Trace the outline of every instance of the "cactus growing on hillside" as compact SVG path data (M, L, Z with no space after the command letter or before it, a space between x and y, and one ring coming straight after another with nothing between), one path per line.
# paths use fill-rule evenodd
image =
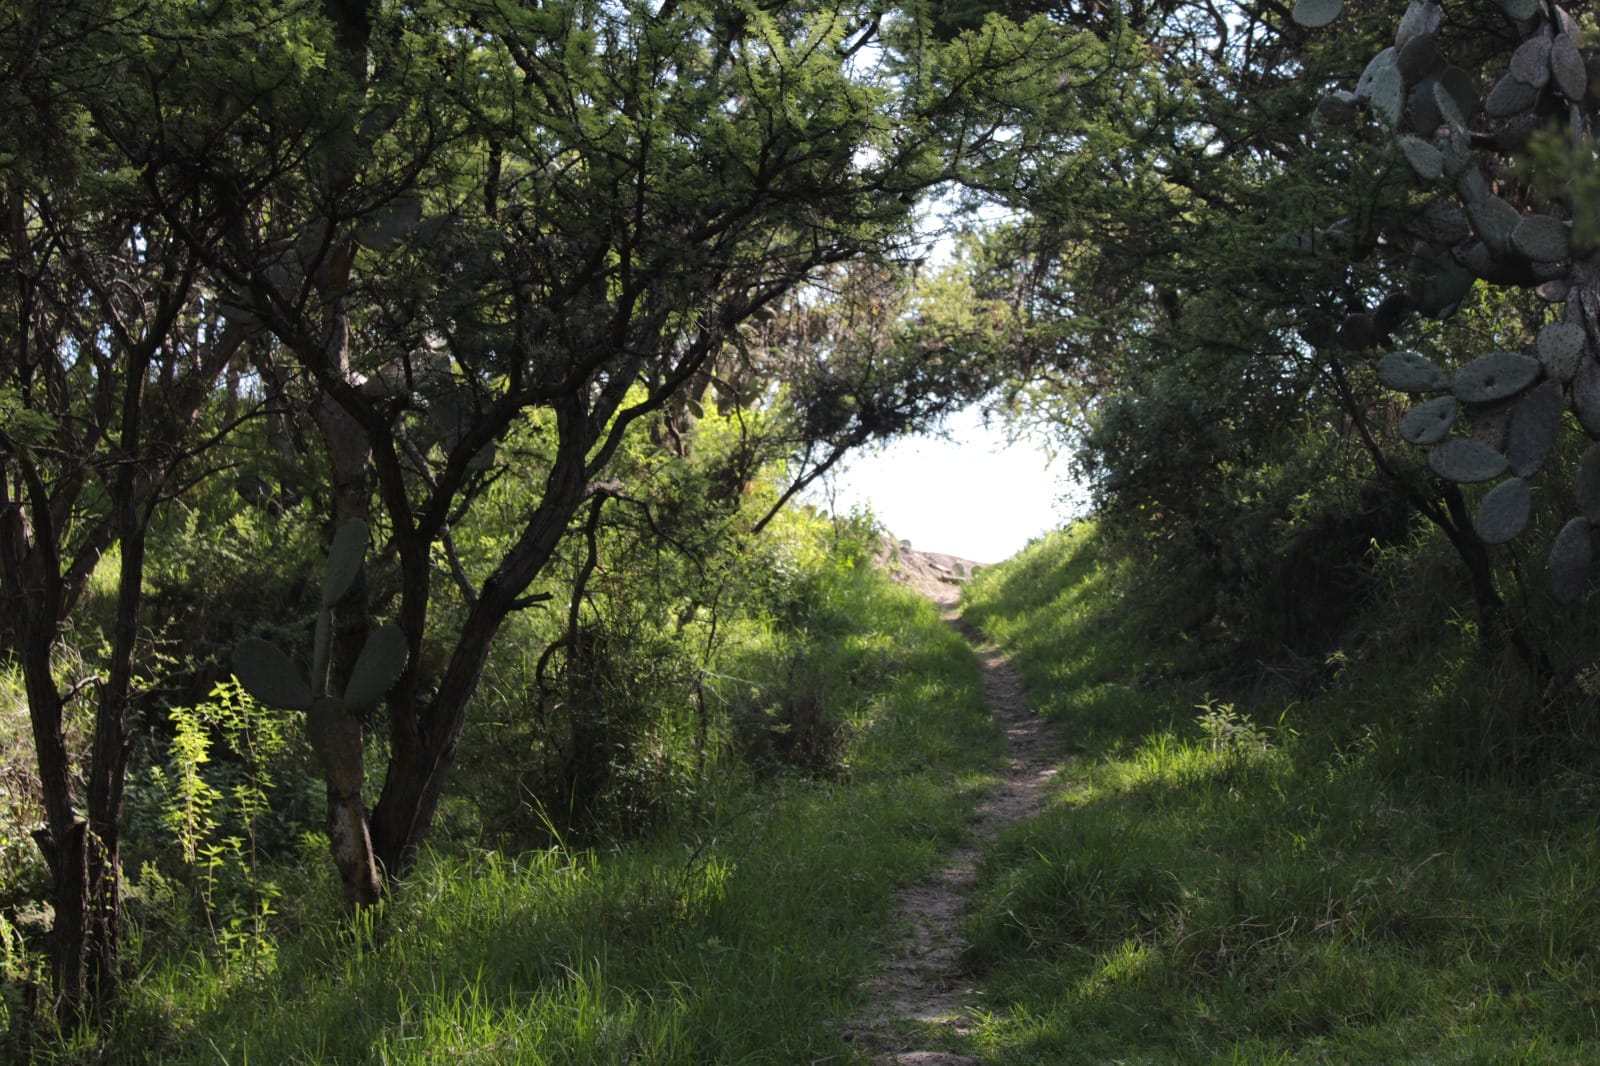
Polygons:
M375 708L404 669L407 651L404 633L392 621L373 630L359 654L341 694L331 692L332 609L351 588L363 564L370 536L366 523L358 519L344 523L336 533L325 564L320 605L314 631L312 668L308 679L288 654L269 641L251 637L236 645L232 659L235 676L250 695L267 706L306 711L306 730L327 786L328 807L327 829L353 906L376 902L380 891L361 792L363 776L361 714Z

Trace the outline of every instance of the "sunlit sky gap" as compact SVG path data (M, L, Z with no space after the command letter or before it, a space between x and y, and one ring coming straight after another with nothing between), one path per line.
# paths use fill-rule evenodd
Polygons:
M949 439L928 435L908 436L848 458L843 472L833 474L809 492L807 499L838 514L857 506L869 507L888 531L916 547L992 564L1010 557L1036 537L1065 524L1086 509L1083 494L1068 477L1064 458L1050 466L1042 449L1026 442L1008 444L1000 426L984 426L980 408L974 405L951 417L944 426Z

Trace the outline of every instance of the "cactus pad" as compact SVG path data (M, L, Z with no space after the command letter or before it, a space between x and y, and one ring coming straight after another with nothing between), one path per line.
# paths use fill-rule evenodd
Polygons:
M1567 226L1559 220L1546 215L1531 215L1521 219L1512 232L1511 242L1514 249L1533 261L1554 263L1569 258L1571 254L1571 239Z
M1575 496L1580 512L1593 524L1600 524L1600 443L1589 445L1577 464L1574 482Z
M1346 91L1336 91L1322 98L1317 104L1315 114L1321 121L1337 125L1343 125L1351 121L1356 114L1357 100L1353 93Z
M1521 533L1527 526L1531 513L1532 497L1528 481L1514 477L1503 482L1488 493L1481 502L1474 519L1474 529L1481 540L1488 544L1500 544L1509 542Z
M1398 391L1409 392L1424 392L1443 391L1449 387L1449 382L1444 372L1422 355L1408 351L1393 351L1385 354L1377 363L1378 378L1387 386Z
M1570 102L1581 103L1586 96L1588 76L1587 66L1574 38L1570 33L1565 32L1558 35L1551 45L1550 62L1556 84L1562 93Z
M404 668L407 652L405 635L398 625L390 621L371 632L354 665L342 700L348 709L360 713L375 707L394 683Z
M1551 74L1550 56L1551 52L1551 39L1542 33L1526 38L1513 54L1510 63L1510 74L1536 90L1548 84Z
M1430 0L1411 0L1397 28L1395 42L1397 47L1404 47L1408 42L1418 38L1435 34L1442 22L1442 12L1439 4Z
M1400 435L1409 443L1420 446L1436 444L1447 436L1456 419L1459 409L1459 402L1452 396L1442 396L1422 403L1408 412L1400 422Z
M1459 483L1474 483L1492 480L1505 472L1508 466L1507 458L1495 449L1479 441L1462 438L1452 438L1430 449L1428 460L1430 468L1440 477Z
M1518 78L1513 74L1506 74L1494 85L1484 102L1484 111L1491 117L1504 118L1531 110L1538 101L1539 90Z
M1568 521L1556 536L1551 548L1547 565L1547 574L1553 596L1561 603L1571 603L1578 599L1588 578L1592 560L1591 526L1586 518L1578 517Z
M1407 102L1407 115L1410 128L1416 133L1430 136L1444 121L1438 107L1434 93L1437 78L1425 78L1410 90Z
M360 519L351 519L342 524L336 533L325 565L321 603L323 607L330 607L339 601L354 583L365 557L369 538L368 525Z
M1478 99L1473 78L1459 67L1449 67L1440 74L1434 92L1435 102L1444 121L1458 131L1467 129L1478 108Z
M1562 424L1563 392L1559 382L1547 379L1536 386L1520 399L1512 412L1507 435L1507 458L1512 474L1526 479L1538 472L1553 448Z
M290 657L275 645L263 639L251 637L242 641L235 647L232 657L233 673L247 692L259 702L269 707L303 709L311 705L312 695L309 685L303 678L299 669Z
M1443 156L1434 145L1417 137L1403 136L1398 139L1400 148L1412 168L1420 178L1429 181L1436 180L1442 176L1444 165Z
M1410 38L1398 47L1397 63L1403 78L1409 83L1428 78L1444 66L1445 62L1435 34L1426 33Z
M1491 403L1512 397L1527 389L1538 377L1542 368L1538 361L1522 354L1510 352L1497 352L1478 358L1459 370L1452 386L1452 393L1464 403Z
M1486 245L1497 255L1509 250L1512 233L1522 218L1517 209L1504 199L1489 193L1468 203L1468 215L1474 229Z
M1452 313L1471 290L1476 281L1474 274L1452 262L1444 262L1437 265L1423 283L1421 295L1421 307L1425 313L1443 318Z
M1295 22L1304 27L1314 29L1328 25L1335 20L1342 11L1343 0L1298 0L1292 12L1292 17Z
M1572 380L1584 348L1584 330L1579 326L1569 322L1556 322L1545 326L1538 335L1535 346L1535 350L1548 375L1563 382Z
M1600 439L1600 366L1591 356L1580 357L1571 387L1571 404L1581 426L1592 439Z

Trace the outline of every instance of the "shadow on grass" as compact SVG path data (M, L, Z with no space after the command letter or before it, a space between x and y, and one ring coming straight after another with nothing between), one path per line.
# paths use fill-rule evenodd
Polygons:
M954 1049L992 1063L1154 1062L1600 1062L1600 954L1592 949L1600 917L1600 815L1591 769L1559 765L1547 776L1496 767L1448 738L1485 720L1481 674L1449 670L1456 650L1351 671L1337 690L1245 712L1148 677L1135 660L1138 619L1118 610L1112 584L1085 564L1093 556L1083 539L1059 538L1024 558L1026 580L991 570L974 588L974 609L992 638L1011 641L1038 703L1075 733L1078 746L1063 771L1075 786L1046 815L1004 833L986 854L967 958L982 982L987 1021Z

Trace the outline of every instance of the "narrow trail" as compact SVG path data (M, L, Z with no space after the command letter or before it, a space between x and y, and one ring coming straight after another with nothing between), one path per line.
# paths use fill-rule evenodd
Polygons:
M995 787L975 812L970 841L949 855L945 867L901 893L900 915L909 933L869 987L870 1011L846 1028L846 1035L879 1066L977 1066L979 1060L949 1052L919 1049L920 1043L938 1043L939 1032L962 1036L973 1028L974 995L960 964L962 919L976 883L976 868L982 845L1003 827L1041 811L1052 790L1061 742L1057 725L1030 712L1021 678L999 649L982 643L981 635L963 622L956 605L959 592L948 584L910 582L944 609L944 619L972 643L982 665L984 692L990 711L1005 732L1009 760Z

